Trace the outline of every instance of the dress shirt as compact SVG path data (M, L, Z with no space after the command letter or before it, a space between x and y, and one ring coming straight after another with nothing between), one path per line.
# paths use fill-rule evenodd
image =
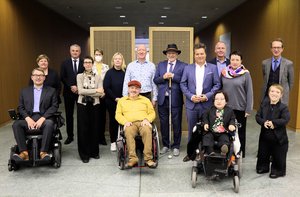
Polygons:
M170 69L171 63L174 65L171 67L173 67L171 71L173 73L174 68L175 70L176 60L172 62L171 62L169 61L167 66L167 70L169 73Z
M127 67L124 80L123 89L123 96L127 96L128 94L128 82L132 80L136 80L140 82L142 86L141 89L141 93L143 93L152 92L153 98L152 100L157 101L157 97L158 93L157 87L153 80L155 75L156 68L154 64L152 62L148 61L141 63L139 61L135 60L136 61L131 62Z
M202 64L201 66L195 63L196 67L196 95L201 95L202 93L203 87L204 75L204 71L206 64L206 62L203 66Z
M40 99L42 91L42 87L38 89L39 88L34 87L34 103L33 112L40 112L39 106L40 104Z
M218 71L219 76L221 76L221 73L223 69L227 66L226 61L226 57L225 59L222 63L217 57L216 59Z

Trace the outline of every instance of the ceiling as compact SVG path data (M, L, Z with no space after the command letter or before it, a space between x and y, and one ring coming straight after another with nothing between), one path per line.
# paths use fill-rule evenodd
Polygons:
M87 30L92 26L135 26L136 32L136 38L148 38L148 28L151 26L155 27L159 26L166 27L194 27L195 32L197 32L215 21L247 0L36 0L78 25ZM167 18L162 18L163 15Z

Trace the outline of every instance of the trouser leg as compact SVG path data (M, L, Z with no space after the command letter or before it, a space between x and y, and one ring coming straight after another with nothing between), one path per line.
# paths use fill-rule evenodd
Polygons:
M135 137L138 133L138 129L137 125L133 123L131 126L125 128L125 133L127 148L128 150L129 160L133 160L138 161L138 159L136 153L136 148Z
M144 151L143 149L144 156L144 160L147 161L151 159L152 159L152 128L148 126L139 126L139 131L142 138L142 139L144 146ZM139 122L138 124L140 124Z

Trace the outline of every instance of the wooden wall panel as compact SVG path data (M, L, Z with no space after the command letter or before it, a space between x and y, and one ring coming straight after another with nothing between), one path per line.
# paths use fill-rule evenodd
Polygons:
M299 1L289 0L262 0L258 3L255 1L248 1L243 4L210 26L199 33L200 40L207 44L210 52L208 56L211 59L214 55L214 46L220 35L224 33L231 32L231 50L240 50L243 54L243 63L250 71L253 79L254 93L254 108L258 109L260 103L262 83L262 74L261 61L272 56L270 49L270 41L275 38L280 37L285 41L285 49L283 53L283 56L293 61L295 70L295 82L293 90L290 96L291 97L289 107L291 114L291 120L289 123L289 127L296 129L300 129L300 108L298 104L299 102L299 57L297 57L297 49L300 43L299 36ZM298 24L298 27L294 24Z
M90 36L91 40L90 51L92 57L93 55L94 49L101 49L104 51L103 62L111 66L111 59L113 55L117 52L119 52L123 54L126 64L127 64L134 60L135 58L135 51L134 53L135 45L135 28L133 27L91 27L90 30Z
M61 63L65 58L69 57L69 46L75 42L82 46L82 54L88 54L89 48L87 48L89 35L88 31L81 28L45 7L34 1L2 0L0 3L0 44L0 58L2 62L0 76L0 90L1 94L0 101L0 125L10 120L6 110L17 107L20 89L27 86L31 70L36 66L35 59L39 54L44 53L48 55L50 59L50 66L59 72Z

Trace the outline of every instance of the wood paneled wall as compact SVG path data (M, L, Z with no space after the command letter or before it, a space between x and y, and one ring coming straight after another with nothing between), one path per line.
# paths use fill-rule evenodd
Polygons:
M299 20L300 5L299 1L291 0L263 0L259 1L248 1L237 8L212 25L195 35L199 36L200 40L208 45L209 53L209 58L207 59L214 57L214 46L220 35L231 31L231 50L240 50L243 54L243 64L250 70L253 81L254 93L254 108L258 109L260 102L262 83L262 69L261 64L262 60L269 58L273 55L270 50L270 41L275 38L280 37L284 40L284 48L283 56L293 61L294 62L295 76L295 81L294 86L290 95L290 100L289 107L291 114L291 119L288 126L296 130L300 130L300 108L298 104L300 100L299 93L299 70L300 56L297 55L300 44L300 18Z
M82 49L82 54L89 54L89 32L81 28L45 7L34 1L4 0L0 0L0 52L1 65L0 80L0 125L10 120L7 111L10 108L16 108L18 104L19 91L28 84L31 70L37 66L35 60L39 54L44 53L48 55L50 59L50 66L59 72L61 63L65 58L69 57L69 46L74 43L81 45Z

